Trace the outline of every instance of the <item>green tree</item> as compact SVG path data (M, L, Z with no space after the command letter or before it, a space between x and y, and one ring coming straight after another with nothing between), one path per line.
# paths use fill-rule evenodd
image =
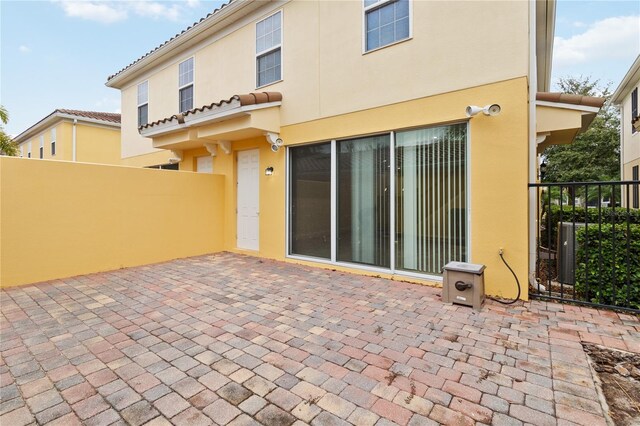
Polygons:
M571 182L620 180L620 144L619 135L620 121L618 113L609 103L612 94L610 88L611 84L602 85L599 80L594 80L590 77L579 77L565 77L560 79L559 85L562 92L586 96L604 97L607 101L596 117L587 131L577 136L573 144L561 145L553 145L547 148L543 153L547 165L542 182Z
M16 156L18 152L18 149L17 145L7 133L5 132L4 127L8 122L9 118L6 108L0 105L0 121L3 123L0 126L0 155Z

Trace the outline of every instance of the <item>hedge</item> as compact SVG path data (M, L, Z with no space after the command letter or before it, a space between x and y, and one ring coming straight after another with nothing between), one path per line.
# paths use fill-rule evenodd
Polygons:
M586 229L581 227L576 229L576 234L578 249L576 256L577 265L575 273L576 281L575 287L576 291L584 300L596 303L640 309L640 225L636 224L630 225L616 225L604 224L599 227L595 225L589 225Z
M640 224L640 209L629 209L619 207L615 208L606 207L602 209L577 207L573 210L573 206L563 205L562 211L558 205L552 205L550 211L551 229L551 245L549 248L555 250L557 245L557 234L558 222L573 223L580 223L599 224L599 212L601 215L600 222L603 224L626 224L628 220L632 224ZM540 240L540 245L546 248L549 243L547 226L549 223L549 211L547 206L543 206L544 210L543 214L540 220L541 235Z

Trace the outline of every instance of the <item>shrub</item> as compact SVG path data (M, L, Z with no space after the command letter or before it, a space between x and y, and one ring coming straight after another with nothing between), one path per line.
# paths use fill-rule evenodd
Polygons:
M575 289L585 300L597 303L640 309L640 225L636 224L628 225L620 225L604 224L600 226L591 224L587 228L576 228L576 234L578 250L576 254L577 265L575 274L576 280Z
M551 242L550 248L555 250L557 245L557 231L559 222L598 224L600 215L600 223L605 224L626 224L628 220L632 224L640 224L640 210L636 209L617 208L611 208L607 207L602 209L576 207L575 210L572 206L564 205L562 211L558 205L551 205L550 214L547 206L542 207L545 209L540 220L540 245L546 247ZM549 219L550 217L550 241L548 231Z

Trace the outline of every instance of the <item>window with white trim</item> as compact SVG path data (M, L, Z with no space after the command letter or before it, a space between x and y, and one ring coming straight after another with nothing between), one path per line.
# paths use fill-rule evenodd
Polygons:
M52 128L51 131L51 140L50 144L51 152L51 156L55 156L56 154L56 128Z
M279 11L256 24L256 83L257 87L264 86L282 79L282 59L281 55L282 41L282 12Z
M196 157L197 164L196 165L196 169L198 173L213 173L213 157L210 155L206 156Z
M44 155L44 135L41 135L40 138L39 158L42 159L43 159Z
M410 37L410 13L409 0L364 0L365 28L365 51L369 51L406 39Z
M28 145L27 158L31 158L32 146L32 142L30 142L32 141L28 142Z
M192 57L179 64L179 112L184 112L193 108L194 88L194 58Z
M137 85L137 100L138 122L138 127L142 126L148 123L148 95L149 97L148 88L148 81L145 81Z

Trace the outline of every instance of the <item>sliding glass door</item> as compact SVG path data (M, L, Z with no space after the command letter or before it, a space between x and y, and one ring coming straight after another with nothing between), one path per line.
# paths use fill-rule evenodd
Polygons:
M331 143L297 147L290 150L289 162L290 166L290 253L327 259L331 259Z
M466 124L455 125L400 132L396 133L395 143L396 169L396 269L433 274L440 274L443 266L450 261L466 261L466 226L467 222L466 207Z
M387 133L380 135L289 148L289 254L317 257L336 263L352 263L389 270L434 275L440 275L442 266L451 261L468 261L467 222L467 123L458 124Z
M390 266L390 154L390 135L378 136L338 141L338 245L337 260L383 267Z

